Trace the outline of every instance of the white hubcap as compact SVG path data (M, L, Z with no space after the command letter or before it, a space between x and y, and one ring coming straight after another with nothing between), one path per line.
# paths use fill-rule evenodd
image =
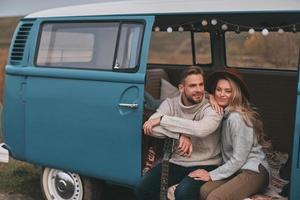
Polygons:
M83 196L83 189L81 180L79 175L74 173L62 171L60 170L45 168L43 174L43 188L46 196L48 200L82 200Z

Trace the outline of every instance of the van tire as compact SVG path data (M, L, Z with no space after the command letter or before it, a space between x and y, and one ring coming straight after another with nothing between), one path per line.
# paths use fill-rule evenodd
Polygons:
M101 200L103 195L103 192L104 182L102 182L99 180L92 178L86 177L82 177L84 190L84 196L83 200Z
M46 167L43 170L41 176L41 185L44 196L46 200L64 200L68 199L77 200L100 200L102 195L103 183L98 180L92 178L81 176L72 172L64 171Z

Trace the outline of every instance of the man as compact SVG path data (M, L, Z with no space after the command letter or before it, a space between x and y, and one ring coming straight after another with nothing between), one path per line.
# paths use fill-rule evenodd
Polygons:
M218 128L221 121L222 116L217 114L211 107L205 97L203 72L200 68L192 66L184 70L181 76L181 80L179 86L180 95L170 99L166 99L152 116L145 122L143 126L145 134L155 137L168 137L179 140L179 146L177 151L172 154L169 165L169 175L168 186L178 184L175 193L176 200L182 200L199 199L199 194L200 188L203 182L195 180L188 176L190 172L200 168L210 170L214 169L221 163L219 141L219 132ZM161 164L157 164L154 168L147 172L138 185L136 189L137 198L141 200L158 200L160 191Z

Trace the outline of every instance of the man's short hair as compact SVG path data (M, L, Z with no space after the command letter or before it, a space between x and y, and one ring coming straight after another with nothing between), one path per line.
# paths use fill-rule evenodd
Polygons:
M188 77L190 75L194 75L192 74L196 75L200 74L200 75L204 76L204 72L203 71L200 67L196 66L191 66L186 68L185 68L181 74L180 81L180 83L183 83L187 76Z

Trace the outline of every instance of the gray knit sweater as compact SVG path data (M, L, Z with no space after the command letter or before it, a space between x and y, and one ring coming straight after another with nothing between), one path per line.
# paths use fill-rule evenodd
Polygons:
M218 180L224 179L229 177L241 169L245 169L250 170L255 172L259 172L259 164L261 164L270 172L266 157L262 149L262 147L257 141L254 131L252 127L247 126L239 112L230 112L232 113L225 112L225 113L222 125L221 138L221 146L222 150L223 164L213 171L209 172L210 176L213 181Z
M177 152L173 153L172 157L170 161L171 162L178 165L188 167L192 166L211 165L218 165L221 163L219 135L219 127L222 117L213 110L205 98L203 99L201 103L190 106L183 105L181 101L181 95L170 99L169 98L164 101L157 110L150 118L151 119L163 116L159 126L154 127L154 131L153 136L162 138L167 137L178 139L180 134L190 136L193 147L193 152L191 157L186 157L180 156Z

